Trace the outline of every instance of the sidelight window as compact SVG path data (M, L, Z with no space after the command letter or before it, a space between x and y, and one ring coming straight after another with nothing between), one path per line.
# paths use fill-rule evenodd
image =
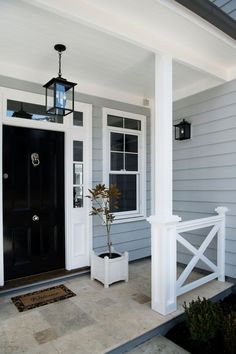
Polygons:
M83 142L81 141L73 141L73 207L75 208L79 208L83 207L83 182L84 184L83 177Z

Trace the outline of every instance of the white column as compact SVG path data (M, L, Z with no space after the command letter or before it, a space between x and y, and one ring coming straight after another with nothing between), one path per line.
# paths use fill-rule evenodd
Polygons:
M155 214L166 217L172 215L172 127L173 125L172 116L172 59L169 55L155 55L155 117L154 122L155 136L154 140L155 168Z
M164 315L176 310L176 225L181 219L177 216L172 215L172 132L173 128L172 113L172 58L166 54L158 54L155 58L155 124L155 137L153 146L155 157L154 176L155 184L154 198L155 202L155 213L148 219L151 224L152 252L152 309Z
M218 207L214 210L222 217L220 228L218 232L217 243L217 258L218 276L218 280L224 282L225 280L225 214L227 213L228 209L227 207Z

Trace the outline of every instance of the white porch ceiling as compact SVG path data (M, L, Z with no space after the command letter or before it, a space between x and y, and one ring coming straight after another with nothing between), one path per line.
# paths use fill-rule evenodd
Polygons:
M78 91L110 97L119 99L119 93L131 97L138 97L140 105L143 97L152 98L154 94L154 54L149 50L135 44L86 25L80 21L72 20L68 17L45 8L33 6L39 1L30 2L19 0L0 0L0 41L1 45L0 62L0 75L14 77L44 84L49 79L57 74L58 63L57 53L53 50L54 43L64 43L68 49L63 56L62 65L62 74L68 79L79 82ZM178 59L174 61L173 74L174 98L180 98L219 84L223 81L221 78L184 63ZM231 70L233 62L232 54L236 53L235 48L223 42L224 53L219 53L221 62ZM111 4L115 5L114 9L118 14L122 9L122 4L127 4L126 10L131 10L132 0L120 1L111 1L99 0L102 8L108 6L107 10L111 11ZM147 0L146 3L157 5L155 0ZM71 0L64 3L68 6L76 3ZM130 15L131 24L134 19L134 14ZM162 18L163 26L165 21L168 22L168 18ZM154 16L151 16L149 21L153 24ZM194 41L200 40L195 33ZM48 0L47 4L53 4L53 0ZM62 2L58 0L58 8ZM94 5L99 1L93 0ZM137 10L142 11L140 5ZM144 2L139 0L138 5ZM229 58L226 52L227 47Z

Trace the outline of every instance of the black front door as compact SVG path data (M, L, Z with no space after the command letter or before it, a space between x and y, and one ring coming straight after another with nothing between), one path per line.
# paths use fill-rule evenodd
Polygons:
M65 267L64 196L64 133L51 131L4 126L3 131L3 217L4 239L4 265L5 279L12 279L44 272L51 270Z

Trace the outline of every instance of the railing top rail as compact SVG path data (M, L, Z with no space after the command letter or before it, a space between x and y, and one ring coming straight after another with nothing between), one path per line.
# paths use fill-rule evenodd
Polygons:
M176 226L177 230L177 232L185 232L197 229L213 226L218 223L219 223L224 219L224 215L218 215L210 217L197 219L186 221L181 222Z

